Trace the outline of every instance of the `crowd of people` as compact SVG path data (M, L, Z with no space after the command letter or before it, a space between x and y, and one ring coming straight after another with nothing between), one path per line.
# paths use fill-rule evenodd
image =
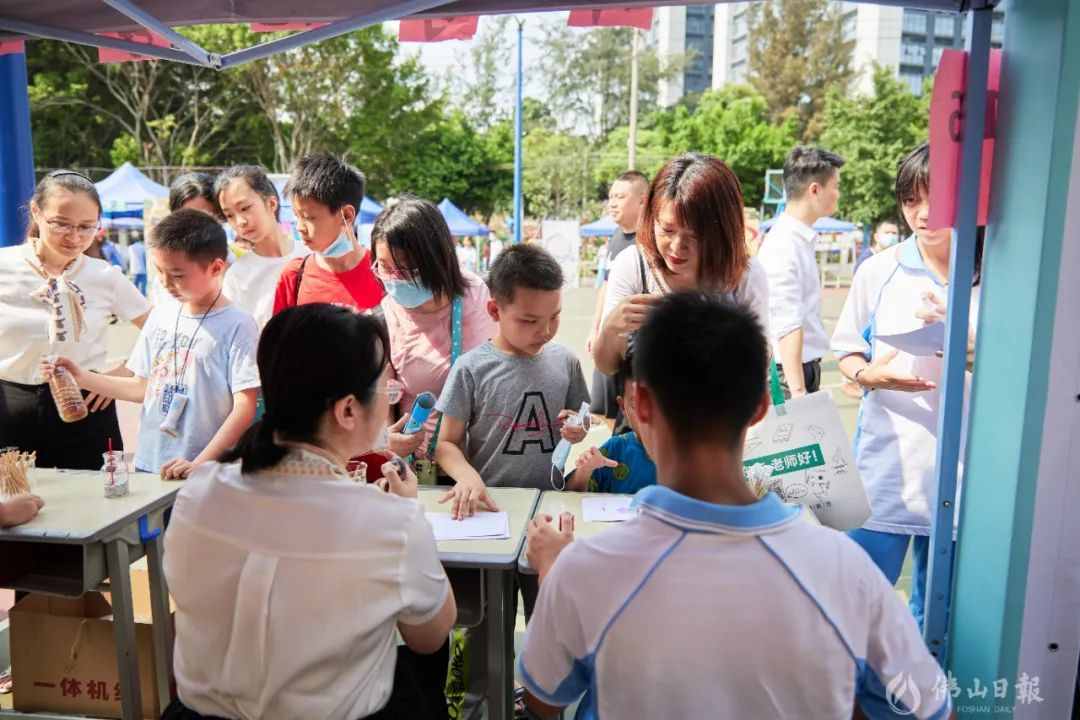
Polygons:
M901 159L896 182L897 207L910 236L879 226L875 253L861 264L833 336L824 331L812 225L837 208L843 159L821 148L795 147L784 164L787 207L763 239L748 225L739 179L721 159L695 153L673 158L651 179L631 170L612 183L608 208L619 229L611 241L588 349L597 367L591 393L575 353L557 342L565 279L558 261L536 244L509 245L493 259L485 282L433 203L406 195L377 216L367 250L355 231L366 180L360 171L325 153L297 161L284 189L297 216L295 237L278 223L282 199L262 168L237 165L216 177L188 174L172 183L169 214L148 228L146 254L161 290L146 297L114 265L84 253L99 234L102 207L92 181L73 171L50 172L35 188L27 241L0 253L0 444L37 452L38 465L98 469L104 438L121 443L113 398L141 403L135 468L183 483L165 535L165 572L176 604L175 699L167 718L447 718L445 685L456 602L416 495L419 482L439 484L455 519L497 508L491 486L635 493L637 517L595 538L574 540L573 518L536 517L529 526L529 561L540 575L517 575L529 631L516 668L524 691L521 712L549 718L576 701L584 717L829 717L948 716L950 695L938 692L943 674L920 637L934 478L940 359L908 356L878 339L942 317L952 232L928 228L929 156L925 144ZM864 395L854 450L871 505L871 520L848 536L804 521L801 510L751 491L741 467L745 433L769 411L768 367L774 361L789 399L820 391L821 362L831 350L846 378ZM569 469L559 462L557 446L587 439L575 415L588 402L616 431L602 447L586 447ZM91 413L78 423L62 422L47 383L61 367L82 387ZM108 317L135 324L141 330L127 363L111 368L105 358ZM436 409L419 434L402 432L409 408L422 392L437 395ZM912 541L916 567L910 611L892 589ZM45 507L32 496L0 505L1 523L26 522ZM884 687L901 674L922 700L906 707Z

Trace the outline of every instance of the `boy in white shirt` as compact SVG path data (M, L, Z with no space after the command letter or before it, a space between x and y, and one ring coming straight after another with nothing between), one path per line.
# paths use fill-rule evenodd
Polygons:
M221 292L228 251L225 232L215 219L197 210L183 209L169 215L155 227L149 250L164 289L178 301L155 307L143 327L127 366L133 377L115 377L87 372L67 358L58 358L57 365L67 367L81 387L95 393L142 404L135 469L160 473L165 479L183 479L200 463L218 458L234 446L253 420L260 383L255 358L259 332L253 317L233 306ZM45 365L46 376L51 375L52 367Z
M801 508L786 506L774 493L758 499L744 480L742 450L747 428L764 417L770 405L766 385L767 346L761 327L749 311L700 293L668 295L657 304L635 339L634 405L642 441L657 465L658 483L635 495L638 516L597 536L573 542L572 521L555 530L550 517L534 518L529 527L528 559L540 574L541 590L517 668L532 710L545 718L584 695L577 717L644 718L851 718L856 702L871 718L884 716L888 707L917 718L947 717L951 703L942 671L925 646L910 613L867 555L844 534L804 521ZM886 694L884 687L899 689L900 696Z
M836 154L818 148L800 146L793 149L784 162L783 177L787 205L762 242L756 257L767 272L769 289L769 325L773 352L778 362L785 397L797 397L819 390L821 377L821 360L830 347L821 316L821 285L814 247L816 233L813 228L815 221L836 212L839 196L839 172L845 161Z

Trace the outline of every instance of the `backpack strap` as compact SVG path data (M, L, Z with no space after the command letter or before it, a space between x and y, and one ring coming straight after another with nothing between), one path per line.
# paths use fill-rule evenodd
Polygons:
M643 293L648 293L647 272L646 265L642 254L640 248L638 248L638 265L642 290L640 291Z
M311 254L304 256L299 266L295 282L294 291L294 305L299 305L299 294L304 273L306 264Z

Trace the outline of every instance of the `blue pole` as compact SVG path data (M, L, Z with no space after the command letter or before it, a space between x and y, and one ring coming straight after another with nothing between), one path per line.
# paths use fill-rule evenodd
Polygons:
M987 98L986 88L991 45L992 7L969 11L969 36L964 105L961 169L955 232L951 248L950 271L944 364L943 402L938 420L937 470L938 478L938 496L933 520L925 597L924 634L929 649L945 668L948 661L947 652L948 609L952 594L954 505L963 428L962 420L969 327L970 298L973 279L982 156Z
M23 209L33 193L35 176L31 132L26 63L25 54L16 53L0 56L0 246L16 245L24 241L26 229Z
M523 29L524 21L518 20L517 51L516 99L515 116L514 184L514 207L513 211L514 225L514 243L520 243L522 239L523 206L522 189L523 96Z

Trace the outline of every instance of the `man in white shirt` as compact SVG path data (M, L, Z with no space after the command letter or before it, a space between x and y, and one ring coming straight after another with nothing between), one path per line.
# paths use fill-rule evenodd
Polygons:
M868 718L907 715L921 719L948 717L951 705L945 676L927 648L909 611L867 554L845 535L806 520L806 510L784 504L774 493L758 499L743 477L742 452L747 427L762 419L769 406L764 369L768 360L767 342L754 313L705 294L681 293L660 300L635 338L634 377L625 390L632 395L640 438L656 463L658 485L643 488L635 497L637 516L593 537L574 540L572 516L564 515L557 531L550 517L537 517L529 525L528 558L540 575L540 592L517 668L531 711L547 718L582 697L578 718L852 718L856 702Z
M769 323L773 353L778 363L786 397L797 397L819 390L821 375L820 361L830 347L821 316L821 284L814 251L815 233L812 224L836 211L839 198L839 170L845 162L840 156L819 148L799 146L792 150L785 162L783 172L786 206L764 239L757 257L766 270L769 283Z

